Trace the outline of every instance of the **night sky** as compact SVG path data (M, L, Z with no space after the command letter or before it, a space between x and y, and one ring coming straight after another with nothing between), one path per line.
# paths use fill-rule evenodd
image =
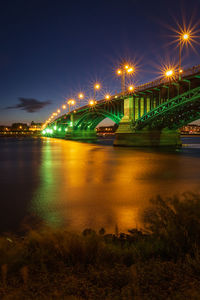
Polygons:
M176 38L172 28L178 29L177 22L195 24L199 20L200 2L196 0L183 1L171 0L148 1L144 0L101 0L91 1L87 0L59 1L30 1L11 1L1 1L0 8L0 106L0 125L8 125L14 122L29 122L33 120L37 122L45 121L52 112L64 103L66 98L75 97L79 91L85 92L89 98L92 94L92 86L97 79L102 85L102 89L98 96L99 100L107 92L114 93L120 91L120 80L114 73L123 59L137 63L138 70L131 82L138 84L151 80L159 76L159 69L163 62L178 62L178 50L175 43L171 44ZM183 67L186 68L200 63L200 46L195 44L195 51L191 48L183 50Z

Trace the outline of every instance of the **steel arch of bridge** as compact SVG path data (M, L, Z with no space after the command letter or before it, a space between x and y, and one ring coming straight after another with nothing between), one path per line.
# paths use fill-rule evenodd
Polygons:
M77 129L84 130L88 128L93 129L103 120L106 118L108 118L112 120L114 122L118 124L120 122L122 115L112 113L108 111L101 109L98 108L97 110L89 110L84 113L75 123L74 129L76 130Z
M158 106L154 109L145 114L134 123L134 129L141 129L148 126L151 128L164 128L166 127L176 129L198 119L200 115L200 87L198 87L177 96Z

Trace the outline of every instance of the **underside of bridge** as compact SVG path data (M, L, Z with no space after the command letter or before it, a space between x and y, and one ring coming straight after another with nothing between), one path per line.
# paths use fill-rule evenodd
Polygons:
M86 106L73 111L69 114L64 115L53 122L45 130L45 135L75 140L92 139L96 139L96 127L104 118L109 118L119 125L115 138L114 146L129 146L150 147L158 146L181 147L181 142L180 137L179 128L187 124L200 118L200 71L197 73L184 77L180 80L169 81L150 87L145 87L131 94L115 96L109 101L104 100L98 101L94 107Z
M74 139L78 140L83 139L95 139L97 138L96 133L96 128L98 124L106 118L108 118L115 122L115 123L119 124L120 121L122 116L120 114L118 110L111 112L108 109L106 110L100 108L98 109L93 108L88 110L80 116L77 114L73 116L72 124L73 122L74 126L69 129L66 135L66 138L70 139Z

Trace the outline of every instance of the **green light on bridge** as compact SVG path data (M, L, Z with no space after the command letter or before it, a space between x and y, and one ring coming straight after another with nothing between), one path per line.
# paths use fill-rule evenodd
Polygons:
M54 127L53 127L55 131L57 128L55 125Z
M68 128L65 128L66 133L68 130Z
M54 130L50 129L47 128L45 133L53 134L52 133L54 132L52 131Z
M70 127L74 126L73 125L73 122L70 122Z
M58 130L60 133L61 129L61 128L59 128Z
M43 129L42 134L46 134L46 130L44 130Z

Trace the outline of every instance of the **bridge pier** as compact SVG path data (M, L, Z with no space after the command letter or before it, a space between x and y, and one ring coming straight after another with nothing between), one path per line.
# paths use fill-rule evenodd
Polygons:
M142 114L144 114L143 100L141 104L136 97L136 99L130 97L124 100L124 116L121 120L118 128L116 132L116 136L114 142L114 146L122 146L145 147L171 147L176 148L181 147L181 143L180 134L178 130L174 130L166 128L162 129L157 129L145 128L138 130L134 128L134 123L140 116L142 110ZM149 111L149 104L147 108Z
M180 133L176 130L167 129L167 128L160 130L156 129L154 130L146 129L138 130L130 129L126 131L123 129L119 129L116 134L116 137L114 143L115 146L124 146L145 147L170 147L177 148L181 147L181 144Z
M73 130L67 132L65 138L65 139L70 140L96 140L97 138L96 131L94 129L82 130L75 130L71 129Z

